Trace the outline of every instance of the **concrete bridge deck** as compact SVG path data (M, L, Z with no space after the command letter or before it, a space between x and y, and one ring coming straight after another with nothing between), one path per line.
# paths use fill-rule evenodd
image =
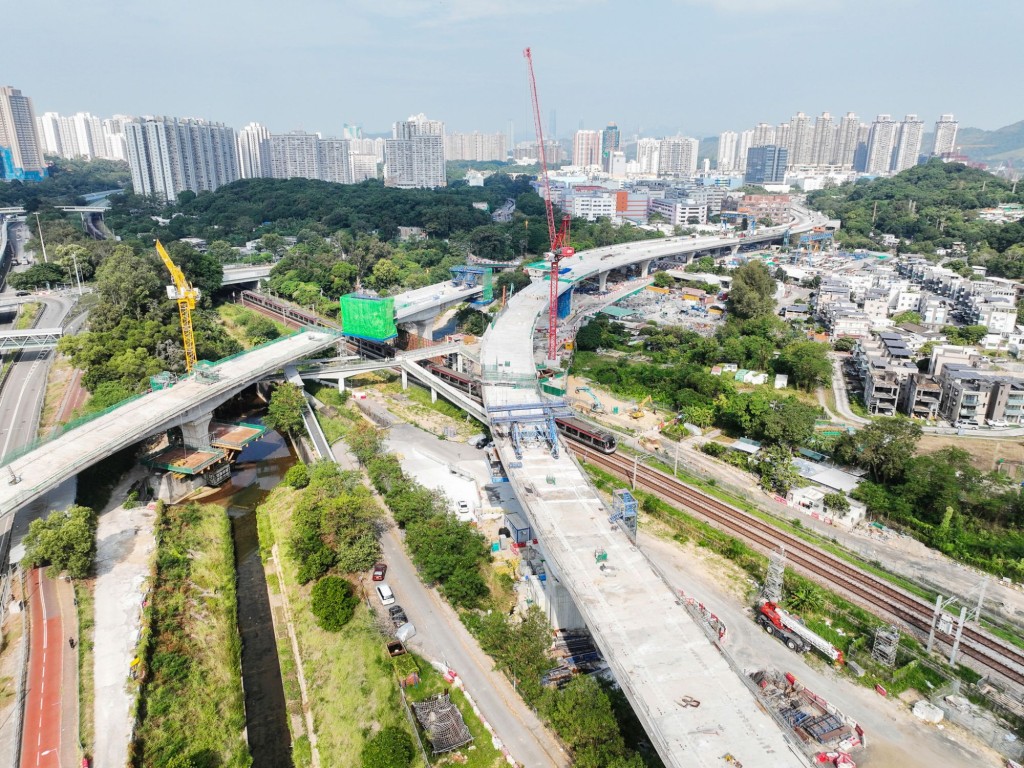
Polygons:
M557 460L544 445L524 448L521 458L516 456L510 438L496 436L496 443L513 487L531 521L556 583L567 589L666 766L718 768L727 752L743 764L768 768L790 768L809 764L797 748L757 703L751 689L679 603L676 596L622 531L611 530L608 510L578 465L562 449ZM541 415L544 398L537 386L533 328L547 309L549 284L538 280L515 296L481 341L481 357L484 367L483 400L490 411L519 406L522 418ZM695 240L654 241L586 251L561 263L568 271L558 290L568 290L574 282L632 264L646 265L655 259L735 245L733 238L703 238ZM608 554L604 570L595 560L598 549ZM812 227L809 217L792 228L792 232ZM777 238L782 232L764 231L758 240ZM698 708L680 704L692 700L701 702Z

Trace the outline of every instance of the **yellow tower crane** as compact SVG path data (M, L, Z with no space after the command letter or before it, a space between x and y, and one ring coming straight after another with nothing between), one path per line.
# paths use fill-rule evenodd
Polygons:
M165 248L160 242L156 240L156 248L161 258L172 276L173 285L166 285L168 297L176 301L178 305L185 357L186 370L190 373L197 360L191 313L200 297L200 291L192 286L186 279L181 269L174 264Z

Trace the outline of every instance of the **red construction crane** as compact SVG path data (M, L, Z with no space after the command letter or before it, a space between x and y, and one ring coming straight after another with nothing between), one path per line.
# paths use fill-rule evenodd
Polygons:
M564 213L560 230L556 229L546 158L539 103L532 61L531 49L527 46L522 53L527 60L535 126L542 180L544 187L544 198L551 250L548 254L551 263L549 307L548 360L554 360L557 352L558 289L559 264L562 258L574 255L575 251L569 244L571 217Z

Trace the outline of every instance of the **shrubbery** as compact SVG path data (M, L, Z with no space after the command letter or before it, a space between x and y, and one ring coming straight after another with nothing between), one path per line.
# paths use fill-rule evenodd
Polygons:
M23 567L35 567L49 564L56 573L65 571L73 578L78 579L88 577L96 552L97 515L89 507L73 506L66 510L53 512L44 519L33 520L24 541L26 553L22 561Z
M283 480L284 484L296 489L302 489L308 486L309 482L309 471L305 464L300 462L292 466L286 473Z
M311 594L311 609L320 627L327 631L334 632L340 631L351 619L359 602L349 582L337 576L327 576L320 579L313 588Z
M361 752L362 768L407 768L412 760L414 753L414 748L410 736L402 729L390 725L380 730L364 744Z

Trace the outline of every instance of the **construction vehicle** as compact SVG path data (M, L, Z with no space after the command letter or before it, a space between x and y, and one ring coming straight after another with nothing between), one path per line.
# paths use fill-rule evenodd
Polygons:
M792 650L802 653L812 648L817 650L837 665L842 665L844 661L843 653L826 640L805 626L801 620L785 611L772 601L764 600L758 604L757 622L770 634L782 641Z
M199 290L195 288L188 282L180 268L174 264L161 242L156 240L156 249L172 277L173 285L166 286L168 298L175 300L178 304L180 321L182 332L186 371L190 374L197 361L197 357L191 313L201 295Z
M526 47L523 53L528 65L529 80L542 182L544 189L544 198L546 218L551 249L547 256L550 261L550 274L548 340L548 360L554 360L557 352L558 304L559 267L561 259L573 256L576 251L569 245L571 216L564 213L560 229L556 229L550 184L546 158L546 151L542 128L541 114L534 73L531 49Z
M579 393L583 392L591 397L593 401L590 406L590 410L593 412L603 412L604 409L602 404L593 392L590 387L586 386L576 387L574 392Z
M652 402L652 397L648 394L630 413L631 418L636 419L643 418L646 414L644 407Z

